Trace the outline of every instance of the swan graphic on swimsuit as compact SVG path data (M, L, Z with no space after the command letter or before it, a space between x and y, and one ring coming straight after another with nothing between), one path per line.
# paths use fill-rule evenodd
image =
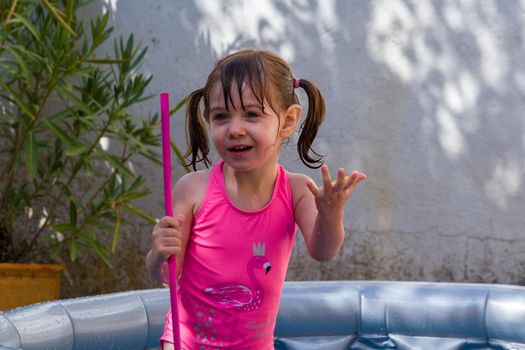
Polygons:
M248 312L257 310L264 300L264 291L255 274L257 270L264 270L265 277L271 270L271 265L265 254L265 243L253 243L253 255L246 265L246 269L250 282L249 286L243 284L229 283L219 283L203 289L204 294L211 299L212 303L227 309ZM197 338L208 346L199 345L198 350L215 349L215 346L222 346L226 345L220 338L227 342L230 338L236 334L236 330L238 318L234 316L225 318L221 322L223 329L228 331L219 336L219 329L216 318L216 311L214 307L208 310L201 306L195 305L197 320L193 329Z
M248 262L247 267L247 273L251 283L251 286L240 284L224 283L216 284L204 289L204 293L224 307L245 311L253 311L259 308L264 298L264 292L259 281L254 274L256 270L261 269L265 271L265 275L269 273L271 265L265 255L265 244L253 243L253 255Z

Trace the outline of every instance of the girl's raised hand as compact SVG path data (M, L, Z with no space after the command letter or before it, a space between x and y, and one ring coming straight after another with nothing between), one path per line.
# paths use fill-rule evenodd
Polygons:
M157 224L154 227L152 234L153 249L157 251L164 259L168 259L170 256L181 252L182 240L180 229L184 218L184 214L178 214L174 217L166 216L161 218Z
M323 183L322 187L317 187L315 183L311 182L307 182L307 186L314 196L317 208L321 215L333 213L336 214L339 209L341 213L347 199L348 199L358 183L366 178L366 175L358 171L353 171L350 176L345 176L345 171L343 168L339 168L337 177L333 182L331 179L329 173L328 166L324 163L321 168Z

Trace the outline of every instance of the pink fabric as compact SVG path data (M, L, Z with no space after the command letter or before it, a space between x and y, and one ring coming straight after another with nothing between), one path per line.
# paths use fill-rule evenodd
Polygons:
M268 205L258 211L247 212L235 207L228 197L224 183L223 160L212 169L206 195L193 221L191 234L179 283L179 314L182 345L183 349L273 349L273 333L284 280L297 229L294 218L292 196L285 170L279 165L273 195ZM160 341L172 341L171 310L167 314L165 331Z

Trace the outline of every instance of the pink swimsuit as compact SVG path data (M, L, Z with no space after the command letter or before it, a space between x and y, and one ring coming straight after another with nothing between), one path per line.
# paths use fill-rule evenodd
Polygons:
M285 170L279 165L272 198L264 208L253 212L242 211L229 200L224 183L223 160L212 169L206 194L199 210L193 219L192 230L187 248L178 292L179 298L179 315L182 345L183 349L251 349L264 350L273 349L273 334L280 298L297 227L294 220L293 199ZM167 316L165 331L160 341L173 341L170 309Z

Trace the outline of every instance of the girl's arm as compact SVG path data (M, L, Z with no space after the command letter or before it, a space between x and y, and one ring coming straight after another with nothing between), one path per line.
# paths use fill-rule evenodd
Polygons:
M296 178L294 194L298 198L295 202L295 219L304 237L308 252L313 258L319 261L327 261L335 257L341 246L345 236L343 221L344 205L359 182L367 177L363 174L357 171L346 177L344 169L340 168L336 179L333 183L330 178L327 165L321 166L323 185L319 188L308 176L302 175Z
M164 263L171 255L176 255L177 276L179 276L184 261L185 253L190 234L193 214L193 210L195 206L196 194L200 192L195 190L196 186L199 186L197 173L191 173L182 177L175 185L173 189L173 217L166 216L160 219L153 229L152 236L152 247L146 258L146 265L149 273L157 281L167 283L163 278L161 270Z

